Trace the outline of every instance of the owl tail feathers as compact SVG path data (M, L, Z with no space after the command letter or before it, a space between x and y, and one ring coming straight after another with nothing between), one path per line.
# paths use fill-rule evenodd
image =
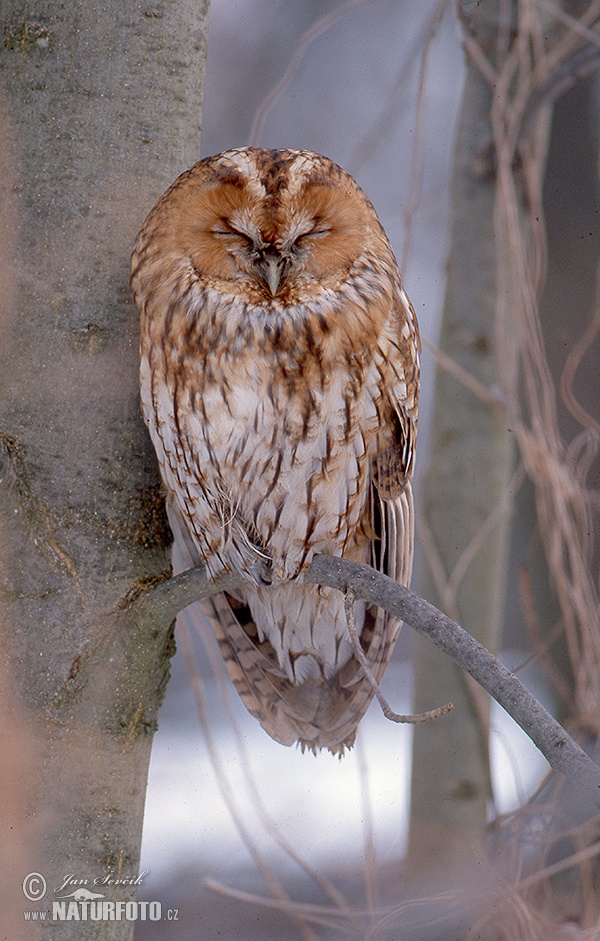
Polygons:
M364 679L361 667L353 657L335 674L327 679L311 678L295 685L279 665L276 654L268 640L260 641L253 622L240 623L226 596L221 593L201 602L203 615L211 624L228 672L245 706L272 738L284 745L298 743L303 751L309 750L316 754L319 749L328 749L332 754L342 756L354 743L357 727L373 697L373 689ZM393 645L381 644L381 633L368 624L369 617L363 631L363 645L377 677L382 675Z

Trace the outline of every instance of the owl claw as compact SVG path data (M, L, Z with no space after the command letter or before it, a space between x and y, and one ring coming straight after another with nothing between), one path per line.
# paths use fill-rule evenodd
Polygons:
M278 581L273 572L273 564L271 560L264 559L260 559L253 564L250 568L250 572L255 582L259 585L269 587L273 585L273 583Z

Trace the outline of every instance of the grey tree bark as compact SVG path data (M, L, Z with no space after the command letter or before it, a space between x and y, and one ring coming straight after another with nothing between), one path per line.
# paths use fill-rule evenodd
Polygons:
M115 608L131 585L157 576L167 565L155 463L139 414L137 380L137 320L128 290L129 255L136 232L154 201L179 172L198 160L209 0L176 0L142 5L132 0L41 2L34 7L18 0L4 0L0 76L5 138L0 194L3 273L14 290L3 290L0 389L0 526L3 536L1 587L9 660L35 741L32 773L23 783L30 819L35 821L27 865L46 879L46 893L34 902L23 897L23 909L48 910L67 874L113 901L134 899L137 874L147 770L156 714L168 672L172 641L164 636L130 633ZM129 939L132 921L88 922L85 938ZM80 923L64 922L45 925L52 939L81 937ZM15 871L11 892L19 892L26 872ZM95 889L93 882L108 877L114 882Z
M416 589L456 620L490 650L496 650L501 623L509 523L508 487L514 466L513 444L502 408L480 398L450 373L438 369L432 423L432 447L423 492L425 558ZM488 701L468 686L461 669L419 638L415 651L415 712L453 701L455 710L441 722L431 722L415 728L412 781L410 855L413 865L430 873L437 867L446 872L483 839L490 788L487 743ZM495 328L496 264L494 240L494 181L473 171L477 160L491 142L491 91L474 66L468 64L458 129L453 177L451 249L447 269L446 293L439 348L492 395L499 382ZM497 27L497 3L479 4L469 15L470 28L493 39Z

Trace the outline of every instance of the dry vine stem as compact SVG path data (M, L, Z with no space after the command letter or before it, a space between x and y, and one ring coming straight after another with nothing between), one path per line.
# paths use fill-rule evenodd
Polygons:
M453 709L453 704L449 703L436 709L417 714L398 714L392 710L371 670L361 645L355 622L353 606L356 598L356 594L353 588L349 587L345 592L344 598L345 602L345 611L349 633L354 653L364 672L366 678L372 688L385 716L389 720L397 723L416 724L438 718L446 714Z
M467 672L498 702L527 734L546 758L552 768L572 781L596 807L600 807L600 769L514 675L491 653L456 623L424 599L368 566L344 559L323 555L314 558L306 574L306 582L335 588L345 593L351 588L355 596L385 609L428 638ZM148 630L154 634L159 624L167 631L177 613L192 602L220 591L233 589L241 578L229 572L214 582L210 581L204 568L186 571L138 594L127 606L129 615L139 624L145 622Z
M500 380L506 401L508 420L516 438L525 471L534 484L537 523L544 546L553 591L559 603L574 680L571 709L580 725L596 729L600 694L600 609L597 584L591 567L598 510L586 481L589 470L586 457L598 447L598 423L575 403L575 413L584 430L587 450L580 454L565 442L558 418L554 378L548 361L539 304L547 264L542 189L549 104L567 87L600 64L600 33L597 29L600 0L591 0L577 20L564 13L558 4L543 1L516 3L518 29L513 43L507 31L505 55L491 59L486 42L464 30L463 39L467 56L490 86L495 188L494 228L497 259L497 348L502 350ZM566 30L547 30L537 10L540 6L563 24ZM577 344L568 369L577 359ZM587 329L591 338L597 323Z

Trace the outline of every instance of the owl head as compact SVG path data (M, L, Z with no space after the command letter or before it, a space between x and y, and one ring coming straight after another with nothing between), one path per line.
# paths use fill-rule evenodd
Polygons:
M256 304L291 303L301 299L305 302L312 293L337 290L360 258L378 258L384 264L394 265L392 251L371 203L349 174L327 158L305 151L245 148L228 151L201 161L177 179L149 216L154 238L159 233L162 251L191 264L197 276L223 293L231 292Z

